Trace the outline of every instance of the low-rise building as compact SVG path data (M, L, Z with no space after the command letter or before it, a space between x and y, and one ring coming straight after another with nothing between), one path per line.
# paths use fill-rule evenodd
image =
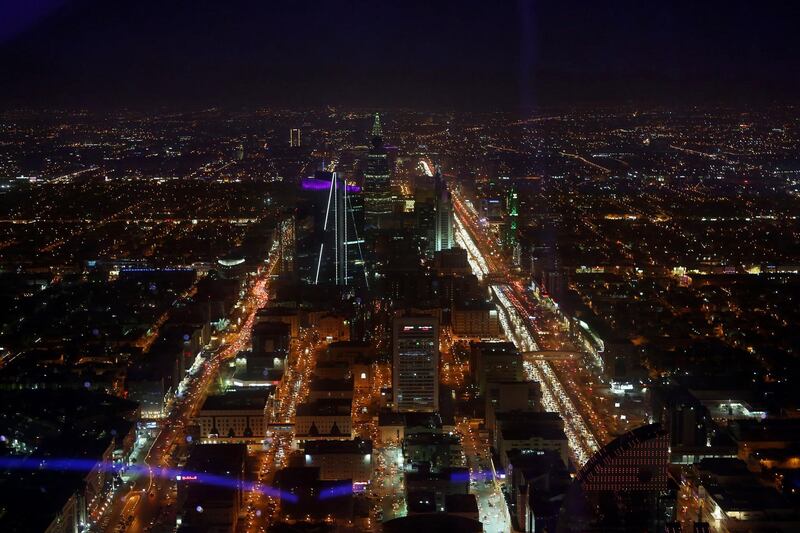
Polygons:
M201 439L208 440L228 440L232 442L252 442L261 440L265 437L267 422L265 412L268 394L262 389L255 390L236 390L217 395L208 396L194 420L199 429Z
M434 469L438 469L453 466L461 455L462 449L458 436L441 433L426 433L407 434L403 440L403 453L406 463L427 463Z
M321 379L347 379L351 374L351 367L347 362L341 361L318 361L314 369L314 376Z
M359 439L351 440L311 440L305 443L304 452L304 467L319 467L319 479L326 480L352 479L353 483L366 483L371 479L373 469L372 452L372 445L371 441Z
M420 412L407 412L403 413L392 411L387 409L383 409L379 411L377 423L382 442L387 442L394 441L399 442L403 440L405 436L417 433L441 433L443 430L443 423L441 417L438 413Z
M445 507L446 497L455 494L465 495L469 494L470 473L468 468L462 467L446 467L437 472L426 471L405 473L405 486L407 494L417 492L427 492L435 495L437 509L443 511Z
M504 469L508 469L508 455L513 450L528 452L553 451L559 454L566 465L569 461L569 450L567 437L565 433L563 421L557 413L539 412L515 412L497 413L496 427L494 434L494 445Z
M794 449L796 444L800 441L800 418L788 418L787 419L743 420L738 420L729 426L732 435L738 446L738 457L747 461L754 452L766 450Z
M498 451L505 468L508 463L508 453L513 450L519 450L536 452L541 451L556 451L566 463L569 459L569 450L567 438L563 428L556 428L548 426L539 426L541 427L500 429L499 434L500 447Z
M433 513L437 511L436 497L435 493L428 491L409 491L406 496L406 505L409 516L419 514Z
M351 399L323 399L312 402L304 403L297 406L295 421L295 437L298 441L319 440L327 440L331 439L342 440L348 440L352 438L352 419L351 415L352 403Z
M352 341L340 341L329 344L323 356L323 361L342 362L352 365L358 361L371 361L373 356L374 350L371 344L366 342Z
M445 505L444 510L447 514L460 516L477 521L480 519L477 499L474 494L449 494L445 496Z
M324 480L320 478L320 469L316 467L288 467L278 471L275 476L274 486L279 490L280 498L280 513L283 520L290 523L309 520L318 521L324 521L335 524L350 524L354 517L353 481L349 479L335 480Z
M800 527L800 521L791 502L773 487L762 484L756 475L748 469L746 463L739 459L719 458L701 460L695 467L696 476L699 482L698 493L717 528L722 531L736 532L769 530L774 531L797 531Z
M320 339L328 343L347 342L350 340L350 322L347 316L327 310L323 311L312 311L308 313L308 321L310 326L313 327L318 334Z
M275 370L283 371L289 354L291 338L291 325L278 321L256 322L252 330L252 350L247 356L247 372L251 375L257 375Z
M428 513L424 514L410 515L390 520L382 524L384 533L414 533L422 531L457 531L461 533L480 533L484 531L483 525L480 521L466 518L462 516L443 513Z
M558 413L546 411L520 410L512 410L508 411L500 411L495 414L495 431L490 434L492 447L499 451L500 445L500 437L498 431L503 428L528 427L535 427L546 425L557 428L563 428L563 420Z
M322 399L353 399L354 384L352 379L328 379L316 378L311 381L309 392L308 401L313 402Z
M300 315L297 309L286 307L268 307L257 310L256 322L278 322L287 324L289 327L289 333L292 339L298 339L300 330Z

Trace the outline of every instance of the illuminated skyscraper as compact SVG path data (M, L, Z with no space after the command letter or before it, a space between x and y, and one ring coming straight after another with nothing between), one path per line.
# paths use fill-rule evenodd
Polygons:
M426 253L429 257L433 257L435 252L452 248L454 244L453 228L454 222L451 196L440 173L437 171L434 176L418 176L414 191L414 200L415 222L418 233L425 242Z
M380 115L376 112L372 132L372 147L368 153L365 173L364 188L364 200L365 226L369 229L377 229L381 227L383 222L392 213L393 201L390 182L391 178L388 155L383 143Z
M291 128L290 131L290 147L301 147L301 133L299 128Z
M513 186L506 192L506 211L507 219L504 240L504 244L512 250L517 241L517 237L519 213L519 201L518 192L515 186Z
M453 230L454 223L452 202L450 193L441 174L437 171L434 177L435 183L436 205L435 242L435 251L446 250L452 248L454 243Z
M329 283L339 285L366 282L362 252L362 238L363 228L360 220L361 200L358 187L347 184L338 173L319 172L316 178L304 178L301 184L304 200L299 210L301 216L297 223L297 259L299 276L308 283L315 284Z
M430 316L402 316L394 319L393 328L393 369L392 373L395 411L438 411L438 399L439 329L438 318Z

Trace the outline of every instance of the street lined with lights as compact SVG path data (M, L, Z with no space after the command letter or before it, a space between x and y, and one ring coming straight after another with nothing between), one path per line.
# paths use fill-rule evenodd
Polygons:
M542 384L542 401L547 410L559 413L564 421L564 429L568 439L570 450L578 466L583 465L599 448L596 437L589 429L582 416L551 367L549 361L533 360L525 360L524 367L528 378ZM500 320L504 330L520 351L524 352L537 351L538 347L533 337L530 313L521 302L524 299L518 296L519 285L514 283L493 283L490 288L498 307ZM507 279L507 271L494 266L490 271L489 264L496 265L500 262L495 260L487 261L476 240L491 250L491 245L485 245L486 239L481 239L481 231L473 214L472 217L455 191L454 198L456 229L456 240L467 249L473 271L478 276L499 275Z

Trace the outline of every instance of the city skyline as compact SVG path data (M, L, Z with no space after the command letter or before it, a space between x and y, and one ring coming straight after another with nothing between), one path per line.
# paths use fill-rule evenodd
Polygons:
M0 531L62 533L381 533L435 531L499 533L723 533L800 531L800 86L798 19L788 2L544 2L190 1L12 0L0 10L0 246Z

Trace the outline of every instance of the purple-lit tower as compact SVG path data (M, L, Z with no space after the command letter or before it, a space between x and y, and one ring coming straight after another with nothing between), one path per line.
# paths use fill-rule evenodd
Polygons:
M360 187L348 184L338 173L320 172L313 178L306 178L301 181L302 193L306 200L305 209L306 218L298 222L304 234L298 242L298 256L303 256L304 267L301 266L300 278L311 284L331 284L344 286L366 282L362 249L363 241L363 212Z

